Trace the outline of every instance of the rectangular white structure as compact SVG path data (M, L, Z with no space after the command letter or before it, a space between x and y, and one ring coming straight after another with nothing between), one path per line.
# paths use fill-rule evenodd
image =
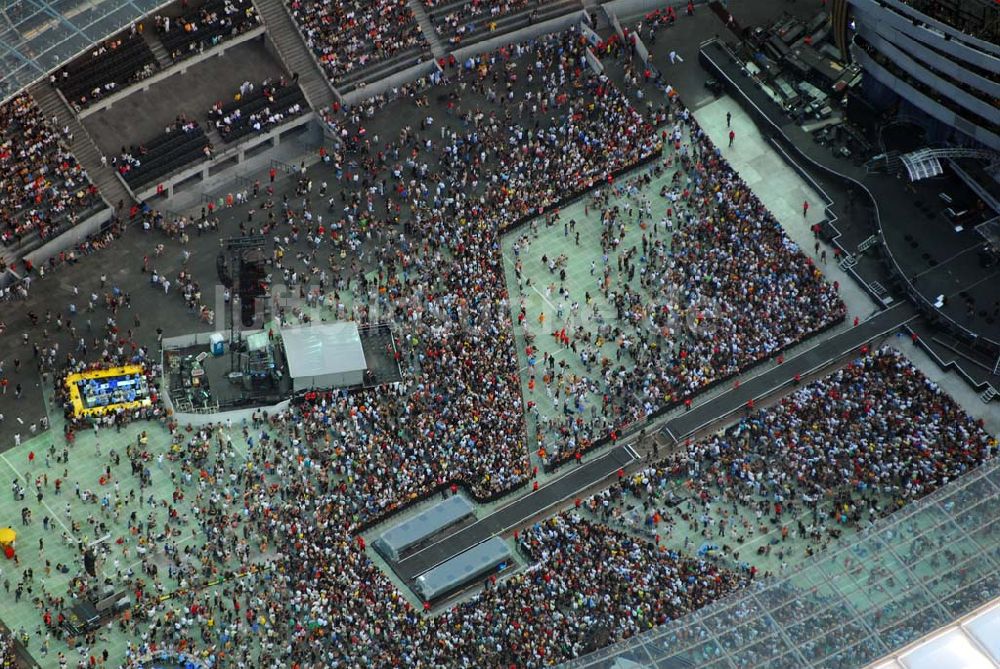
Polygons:
M415 592L426 601L434 601L499 568L499 566L511 560L511 555L505 541L497 535L451 558L417 577L413 587Z
M474 516L474 507L463 496L455 495L439 503L415 516L389 529L373 542L374 548L388 560L398 562L404 554L443 531Z
M357 325L351 321L281 328L281 334L289 366L289 373L293 380L293 388L296 392L304 390L348 387L362 384L367 365Z

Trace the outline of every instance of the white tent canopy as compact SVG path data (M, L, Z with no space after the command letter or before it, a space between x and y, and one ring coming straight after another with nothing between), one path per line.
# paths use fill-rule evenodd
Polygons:
M367 365L357 325L351 322L338 322L281 328L281 334L295 391L317 388L332 388L362 384Z

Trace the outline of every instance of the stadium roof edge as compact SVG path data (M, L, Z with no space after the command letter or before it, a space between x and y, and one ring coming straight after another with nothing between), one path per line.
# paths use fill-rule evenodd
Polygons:
M136 21L171 4L173 0L14 0L3 6L0 16L0 102L4 103L73 60L97 43L112 36Z

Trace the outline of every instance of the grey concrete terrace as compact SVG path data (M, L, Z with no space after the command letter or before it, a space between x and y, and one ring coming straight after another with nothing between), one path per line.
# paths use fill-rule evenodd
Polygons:
M156 137L181 114L196 120L206 127L209 109L218 101L230 102L242 83L248 80L256 86L265 79L273 79L287 75L282 65L268 49L265 36L232 47L220 57L213 57L191 66L186 72L175 74L152 85L147 91L138 91L99 113L86 117L83 124L101 151L109 158L120 153L122 147L144 143Z

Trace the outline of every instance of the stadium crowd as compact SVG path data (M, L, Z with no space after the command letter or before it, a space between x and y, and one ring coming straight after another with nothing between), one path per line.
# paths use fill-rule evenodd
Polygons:
M615 87L581 69L582 43L570 33L523 48L522 56L540 72L546 72L546 93L528 92L518 120L505 124L498 116L472 118L466 131L446 133L435 156L427 156L428 140L418 140L414 129L403 130L398 147L389 147L380 162L392 178L381 190L390 201L388 217L396 217L404 205L408 209L401 249L386 245L389 221L374 214L372 198L380 188L371 181L367 202L356 196L335 204L342 218L320 233L316 215L282 207L278 227L308 225L310 236L331 237L333 250L352 248L352 261L340 261L337 253L331 254L335 263L377 263L384 278L372 280L364 276L318 288L345 289L354 296L354 317L363 322L389 320L395 324L405 382L393 390L364 391L339 400L306 425L307 432L331 428L350 444L339 467L356 481L355 512L363 518L377 518L408 498L399 491L430 490L453 479L465 479L481 496L515 487L529 477L516 361L511 336L511 318L500 266L498 230L559 202L566 193L580 192L655 152L658 141L654 130ZM315 262L302 273L305 280L315 280L321 270ZM427 163L433 158L440 162L436 175ZM541 125L548 115L557 118L553 126ZM374 240L376 248L367 252L361 245ZM340 171L342 155L332 160Z
M89 182L86 172L68 149L70 137L67 127L60 129L44 117L36 102L25 92L0 106L0 170L4 174L18 177L0 180L0 239L7 245L15 243L35 230L43 240L52 233L54 227L67 221L75 222L77 216L91 208L99 199L96 187Z
M727 570L613 529L610 502L616 495L649 498L670 478L688 478L702 505L717 497L780 518L807 497L831 501L830 523L855 523L916 498L993 454L980 429L903 360L882 351L742 422L736 433L707 439L570 512L525 530L515 541L532 566L508 579L489 579L482 594L435 617L422 616L370 558L358 532L411 502L460 480L479 498L498 496L532 479L528 456L511 305L503 279L500 232L537 214L553 216L566 196L600 188L591 198L606 228L603 290L610 296L614 261L621 262L618 279L632 272L638 251L615 248L616 231L631 214L606 206L611 189L638 186L615 175L655 158L653 169L678 169L675 189L664 192L670 211L659 224L650 213L638 217L649 225L675 228L670 246L653 240L643 250L643 296L622 289L618 321L641 325L633 342L615 341L621 353L583 386L606 399L607 418L567 417L553 452L563 460L609 429L617 429L758 360L843 317L843 303L743 184L676 98L642 113L610 79L588 71L582 38L571 32L501 49L470 65L451 65L461 89L486 101L459 111L462 129L439 129L432 115L383 141L364 130L356 109L343 118L344 145L325 156L337 183L329 193L327 218L309 202L315 185L303 175L298 195L248 212L241 229L275 236L274 276L287 276L292 288L331 291L330 309L349 310L359 322L392 322L404 379L393 387L339 394L239 423L192 428L170 423L171 449L156 454L140 438L124 453L98 453L113 467L123 457L140 486L137 497L126 472L99 512L109 518L148 500L148 514L132 513L126 535L101 547L111 571L137 595L133 614L114 623L132 634L131 660L168 648L212 657L217 667L373 666L544 666L589 650L597 618L608 626L599 643L610 643L709 603L748 582L754 570ZM116 310L129 308L111 289L104 339L94 338L105 365L144 355ZM171 472L173 499L156 500L144 487L171 453L182 469ZM336 32L330 7L296 3L292 8L328 33ZM679 298L690 337L670 331L670 306ZM312 253L298 256L278 251L300 234L311 239ZM63 596L40 588L41 611ZM68 367L83 365L84 350L65 354ZM357 10L361 16L396 4L381 2ZM331 276L315 259L329 250ZM604 524L587 521L582 513L606 514ZM566 345L597 345L574 335ZM170 282L150 280L168 295ZM201 539L179 549L185 536Z
M606 263L602 293L620 304L617 321L590 328L582 318L560 323L556 314L548 314L555 332L568 332L564 343L594 365L592 378L573 377L556 369L549 355L538 375L550 397L564 397L564 419L548 421L540 442L553 462L565 461L590 448L596 441L757 362L843 317L845 306L728 165L676 98L644 119L616 88L586 72L581 39L574 35L550 39L536 56L532 45L513 45L472 64L454 65L452 75L470 81L475 91L516 119L505 124L497 114L462 114L471 131L446 131L435 146L433 117L425 120L420 133L406 128L395 143L366 136L356 109L342 125L343 147L329 156L341 191L329 199L334 220L326 223L305 198L300 206L261 204L267 222L259 222L251 210L246 228L271 234L287 225L294 240L302 233L315 242L293 291L359 293L355 316L365 321L384 316L390 296L397 305L389 317L404 324L399 335L405 343L403 362L420 371L449 366L456 339L441 350L429 348L423 288L442 274L439 242L406 247L404 254L384 249L393 221L404 218L404 237L438 240L460 258L482 257L470 240L489 248L493 236L481 232L457 244L446 219L471 221L469 228L486 216L502 228L555 206L567 196L605 182L609 174L648 158L666 138L666 161L655 170L675 169L675 189L661 194L668 216L658 224L640 207L639 221L658 229L678 227L669 243L652 238L642 254L642 292L619 288L636 270L637 249L615 248L618 232L634 214L605 206L611 190L638 189L642 183L605 186L592 196L594 208L603 210L606 257L618 256L619 273L612 282L613 262ZM355 273L361 264L379 263L384 276L412 275L407 281L357 279L353 285L339 274ZM532 131L525 127L563 109L569 110L567 125ZM321 263L315 257L329 243L333 279L318 280ZM523 466L504 468L495 469L498 481L524 480ZM406 404L382 398L374 404L396 420ZM447 298L429 306L435 320L456 309ZM454 399L450 393L422 406L430 415ZM441 473L421 470L420 477L432 486L440 483ZM457 302L460 323L469 300L464 294ZM459 460L467 459L468 439L460 438ZM498 345L487 358L495 361L508 354ZM541 73L542 94L533 90L535 73ZM566 302L584 303L584 296L566 294ZM335 295L321 302L332 306L343 302ZM290 256L277 267L288 276ZM532 65L525 74L514 66L526 62ZM467 189L481 197L462 201ZM531 240L526 234L523 249L526 258ZM381 249L364 250L373 239ZM376 210L385 197L385 216ZM592 93L598 106L581 97ZM404 481L413 474L395 470ZM521 154L501 148L517 145ZM661 138L653 127L667 127Z
M290 5L292 15L298 24L308 46L312 49L328 77L334 82L352 71L389 58L401 51L422 43L423 39L412 10L405 0L353 0L349 2L328 3L311 0L291 0Z
M590 206L601 213L603 266L596 269L595 290L616 306L616 317L610 320L595 311L566 312L552 320L553 333L561 333L561 347L573 349L594 378L573 377L556 369L555 358L549 355L537 374L550 397L565 396L565 418L550 425L563 436L544 445L554 461L565 461L599 436L648 417L661 407L675 405L705 388L795 344L811 334L842 320L847 310L834 287L824 281L821 272L785 234L780 225L733 170L687 111L678 106L673 125L668 131L668 169L674 169L673 186L660 191L662 217L652 216L652 203L639 194L649 179L644 176L593 193ZM521 262L547 262L552 269L554 260L531 249L532 233L527 231L516 246ZM646 226L641 246L621 246L627 224ZM591 305L591 295L572 295L561 289L559 296L564 304ZM602 407L591 404L596 430L580 422L582 412L595 397ZM611 194L632 195L628 207L607 204ZM522 330L530 337L528 315L522 308ZM639 270L639 289L630 282Z
M443 15L437 16L434 22L436 30L442 37L446 37L452 45L460 44L464 35L473 30L481 22L493 22L500 17L521 11L533 4L541 4L532 0L472 0L471 2L459 3L450 11ZM424 0L424 4L430 9L445 3L436 0Z
M809 538L804 551L809 555L842 532L843 528L865 529L878 519L931 492L997 455L997 442L932 381L893 348L886 347L859 358L838 371L799 390L768 409L752 413L726 431L693 443L591 499L587 507L605 521L621 517L623 508L641 505L640 530L676 532L675 523L686 524L706 542L713 542L728 558L751 565L755 557L739 554L738 548L754 535L779 529L783 539ZM770 553L770 546L762 543L757 554ZM678 490L687 501L676 507ZM716 510L729 509L721 518Z
M13 637L5 630L0 631L0 669L16 669L17 663L14 641Z
M251 0L217 0L205 4L187 14L175 17L163 14L159 14L154 17L154 27L158 36L168 48L170 57L176 62L212 47L228 39L256 28L262 22ZM179 37L175 33L182 33L184 37ZM182 6L186 7L187 3L183 1Z
M524 529L514 540L528 566L509 578L488 576L481 593L434 616L423 616L367 556L365 542L342 531L358 521L349 499L356 494L351 479L336 470L346 444L327 445L325 437L308 433L310 407L275 415L255 414L240 434L221 425L185 433L175 428L174 442L197 446L200 472L188 466L179 477L173 506L201 482L194 513L170 512L162 525L140 526L139 537L145 537L140 589L161 592L184 588L176 599L138 610L136 619L117 623L143 639L132 647L137 657L162 648L215 655L216 666L344 666L361 659L373 665L546 666L637 633L701 607L741 587L756 576L755 555L740 556L727 546L747 542L750 535L781 528L779 548L790 551L793 545L809 554L846 529L865 529L873 518L889 513L996 454L996 444L942 392L895 351L888 348L859 358L846 368L805 387L776 406L753 413L728 433L700 440L558 516ZM622 522L621 507L638 506L655 532L693 535L701 528L705 541L718 543L738 568L722 568L719 555L678 551ZM208 536L208 544L178 551L167 548L171 566L165 575L145 560L172 543L156 540L152 527L171 538L194 532ZM140 469L159 458L138 448L128 453ZM197 584L222 578L227 584L205 592ZM689 500L684 504L669 503L677 494Z

